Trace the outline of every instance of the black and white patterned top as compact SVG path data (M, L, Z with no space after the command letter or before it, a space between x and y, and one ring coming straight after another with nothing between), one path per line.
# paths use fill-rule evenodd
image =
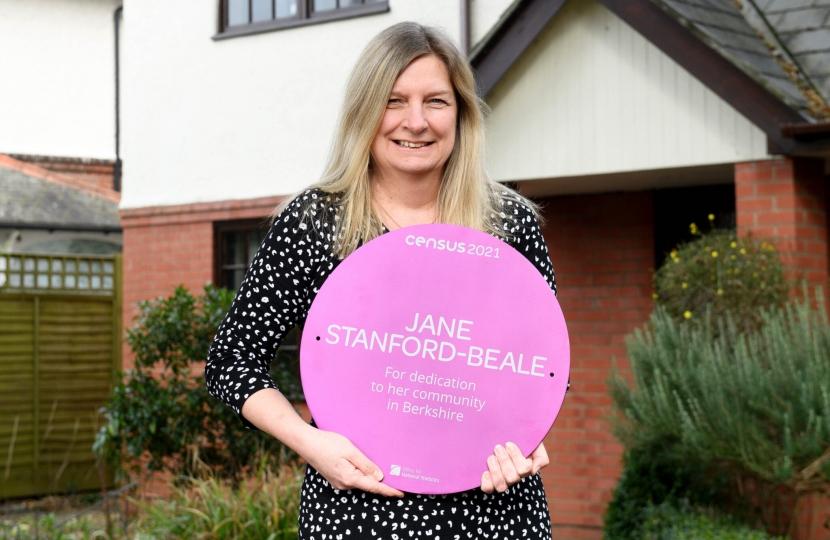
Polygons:
M317 292L340 261L332 250L338 211L337 204L324 204L325 192L309 188L292 201L276 219L254 258L227 315L221 324L208 354L205 374L207 390L235 410L246 427L256 428L240 414L244 402L254 393L265 388L277 388L269 374L269 367L283 338L296 325L302 328ZM473 538L550 538L549 513L540 475L529 477L512 486L504 493L485 494L479 489L449 495L435 496L408 494L402 499L388 498L356 490L337 491L309 465L301 493L299 539L427 538L431 540ZM502 212L509 243L535 265L555 293L556 284L546 245L534 213L526 206L505 197Z

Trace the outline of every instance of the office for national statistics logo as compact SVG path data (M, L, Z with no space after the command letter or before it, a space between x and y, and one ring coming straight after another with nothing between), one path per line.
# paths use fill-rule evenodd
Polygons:
M391 465L390 472L389 474L392 476L400 476L401 472L401 466L399 465Z

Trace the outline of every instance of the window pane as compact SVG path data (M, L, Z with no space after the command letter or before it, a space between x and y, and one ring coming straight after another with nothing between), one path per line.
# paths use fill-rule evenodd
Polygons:
M228 26L240 25L249 23L249 7L248 0L227 0L228 12Z
M252 262L264 238L266 231L259 229L249 231L248 238L248 259L245 264L249 265Z
M283 18L296 16L297 12L297 0L276 0L277 18Z
M273 7L272 0L252 0L252 21L255 22L271 20L273 19Z
M246 264L249 262L245 260L245 231L241 232L229 232L225 233L225 260L221 262L223 265Z
M326 11L334 9L337 7L337 0L314 0L314 11Z
M345 7L363 4L363 0L340 0L340 7Z
M245 270L238 269L236 270L225 270L225 280L226 288L233 291L237 291L243 279L245 274Z

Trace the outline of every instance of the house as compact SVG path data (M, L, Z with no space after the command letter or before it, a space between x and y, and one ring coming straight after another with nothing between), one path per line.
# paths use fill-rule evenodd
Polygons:
M482 94L490 106L488 162L493 178L512 183L545 206L545 230L572 343L572 388L547 442L552 461L544 474L554 526L560 538L600 538L604 508L619 475L621 450L605 419L609 402L605 382L613 363L625 367L624 336L644 321L652 309L652 272L672 246L684 238L689 224L713 212L717 224L775 239L787 264L814 285L826 285L828 277L827 209L826 183L830 153L830 6L822 0L462 0L214 0L125 2L120 43L120 116L123 150L116 158L94 131L82 149L67 135L42 149L33 142L23 149L0 126L0 152L123 159L124 322L130 324L138 301L168 293L179 283L196 290L209 281L234 288L263 233L264 219L281 199L317 179L322 169L349 69L366 42L381 29L405 19L443 26L469 50ZM41 0L45 4L91 10L99 36L114 37L115 3ZM100 91L112 68L102 68L114 45L96 50L94 77ZM14 0L1 9L24 11L25 0ZM111 113L90 112L103 127ZM0 107L10 108L0 88ZM110 96L97 102L115 104Z

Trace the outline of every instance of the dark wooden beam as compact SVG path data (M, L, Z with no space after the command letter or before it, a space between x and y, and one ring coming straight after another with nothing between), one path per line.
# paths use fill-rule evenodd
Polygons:
M801 115L710 47L651 0L597 0L604 6L632 27L767 134L769 152L787 154L797 150L797 142L782 136L780 126L787 123L801 123L805 120Z
M780 126L782 136L798 140L807 141L830 138L830 121L823 121L812 123L806 122L790 124L784 124Z
M533 41L543 30L565 4L567 0L523 0L513 11L486 43L471 59L476 75L478 91L481 96L486 96L514 64Z

